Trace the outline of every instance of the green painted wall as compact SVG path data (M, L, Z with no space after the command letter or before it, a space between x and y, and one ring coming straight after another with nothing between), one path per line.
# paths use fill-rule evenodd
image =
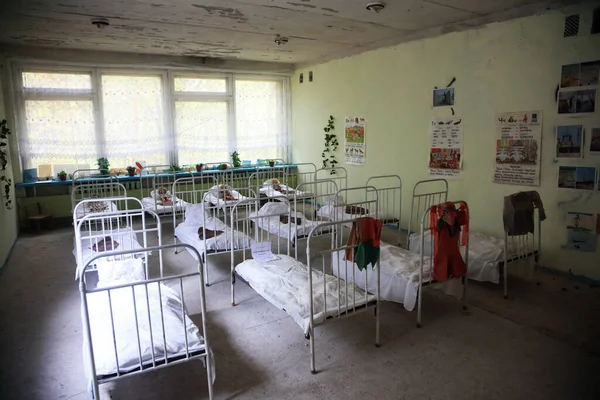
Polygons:
M412 42L296 70L292 82L293 162L313 162L319 164L324 134L323 129L330 114L335 117L340 147L337 160L349 170L349 185L363 185L369 176L384 174L399 174L403 180L403 221L408 221L412 188L418 180L428 179L429 122L432 117L452 115L449 108L432 108L432 91L435 86L444 87L456 76L456 114L464 119L464 173L462 179L450 182L450 198L466 200L471 205L472 229L499 236L504 234L501 217L503 196L522 190L535 189L542 195L548 216L543 225L542 262L544 266L600 279L600 249L595 253L580 253L567 251L561 247L566 241L565 218L566 210L600 212L600 192L595 192L588 200L569 207L559 207L559 202L576 199L577 193L557 188L558 165L554 160L555 127L559 124L581 123L589 130L593 125L600 127L599 110L593 115L580 118L559 117L554 96L563 64L600 59L600 35L590 36L591 10L597 1L559 12L549 12L542 15L489 25L480 29ZM543 128L541 186L537 188L492 184L495 153L494 117L497 112L543 109ZM367 117L366 145L368 162L363 166L348 166L343 163L343 120L346 115ZM581 12L581 37L563 38L564 17L571 12ZM578 164L600 165L600 156L585 152L585 159ZM314 72L314 82L307 82L308 71ZM304 84L299 84L299 73L304 73Z

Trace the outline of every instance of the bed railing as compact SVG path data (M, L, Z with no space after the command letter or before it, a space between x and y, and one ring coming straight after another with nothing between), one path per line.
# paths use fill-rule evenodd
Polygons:
M448 198L448 182L444 179L432 179L418 182L413 189L411 203L411 208L408 227L406 248L410 250L410 235L417 232L420 217L430 209L434 205L446 202Z
M367 180L367 186L372 186L377 189L379 217L385 224L394 226L399 230L401 226L402 187L402 181L399 175L384 175L382 176L376 176L372 177Z
M84 200L88 200L99 201L105 198L122 199L127 198L127 190L124 185L117 182L109 182L99 182L92 184L82 184L74 186L71 192L71 203L72 207L70 211L74 212L77 204ZM118 203L124 203L120 199ZM82 208L80 214L85 211ZM121 204L126 207L127 203Z
M433 234L427 235L431 228L430 224L432 209L442 204L432 204L422 215L420 225L420 247L419 251L420 257L419 282L417 297L418 306L417 315L417 327L422 327L422 293L424 284L434 283L434 270L436 267L434 260L434 243L435 239ZM463 260L467 268L465 275L459 278L462 284L462 307L466 311L466 299L469 252L469 239L467 235L465 244L462 242L463 230L469 230L469 211L467 203L463 201L452 201L456 208L466 212L467 217L464 225L460 227L458 246L463 258ZM430 242L426 243L428 237ZM427 266L428 271L424 271Z
M197 176L195 177L189 177L179 178L174 181L171 190L173 197L180 200L185 204L201 204L205 202L205 196L209 189L218 184L214 176ZM172 217L174 229L178 223L184 222L185 218L186 207L181 206L175 208Z
M348 174L347 170L343 167L336 167L332 168L324 168L318 169L315 173L315 181L324 180L331 180L335 181L338 188L343 189L348 187Z
M79 286L82 309L82 319L86 349L86 366L90 375L90 384L94 399L100 400L99 385L126 376L166 367L199 358L204 361L206 369L209 399L213 397L213 357L210 348L207 326L206 300L203 274L199 255L191 245L144 246L145 262L152 256L157 256L161 265L159 278L131 282L105 287L90 288L82 269ZM116 369L113 374L106 376L98 376L96 368L96 358L91 325L95 315L90 313L89 304L90 296L98 296L106 292L107 305L111 327L113 349ZM138 365L126 366L131 371L123 372L119 359L115 322L115 311L126 305L113 303L112 297L116 297L122 300L127 298L130 292L134 318L131 322L135 327L136 336L129 338L137 350ZM168 350L165 316L163 308L167 303L163 301L163 293L168 288L178 293L181 304L180 312L183 328L181 335L186 348L174 354ZM162 251L175 247L184 247L197 254L195 272L170 276L164 276L162 265ZM190 349L189 339L192 334L188 333L188 319L184 281L198 279L198 286L186 290L199 291L201 323L199 330L202 346ZM139 250L126 250L97 255L87 262L86 267L104 258L130 258L135 256ZM151 310L157 307L160 315L160 326L152 326L156 319L151 317ZM142 354L142 343L149 341L151 345L151 358ZM159 298L158 305L151 305L149 293L157 293ZM139 329L142 325L147 332L141 334ZM162 354L157 354L157 348L162 347Z

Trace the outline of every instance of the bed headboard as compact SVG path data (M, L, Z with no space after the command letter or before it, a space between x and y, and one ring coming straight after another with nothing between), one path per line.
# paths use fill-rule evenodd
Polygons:
M411 208L407 236L407 249L410 249L410 237L411 233L418 232L421 217L434 205L446 202L448 198L448 182L444 179L432 179L417 182L412 191Z
M94 183L88 183L73 185L71 193L71 203L72 207L71 210L73 211L77 203L87 199L116 198L122 198L127 197L127 191L124 185L120 183L111 181L98 181Z
M367 181L367 186L374 186L377 190L379 215L385 224L394 226L399 230L401 226L402 185L402 179L397 175L383 175L371 177Z
M335 181L339 189L343 189L348 187L348 175L347 170L343 167L336 167L332 168L324 168L318 169L315 173L315 180L321 180L326 179Z

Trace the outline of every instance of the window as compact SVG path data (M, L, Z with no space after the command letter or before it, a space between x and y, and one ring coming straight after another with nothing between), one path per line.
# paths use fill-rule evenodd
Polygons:
M42 70L30 70L20 69L17 85L21 87L22 100L18 109L26 123L19 135L19 147L24 168L33 168L43 164L78 164L79 168L96 167L96 158L108 157L112 168L123 168L137 161L144 161L148 164L169 164L188 165L211 162L230 161L232 152L237 150L243 160L255 160L261 158L286 158L288 142L287 78L260 78L231 74L210 74L202 75L190 72L172 74L169 70L150 71L87 69L70 68L64 71Z

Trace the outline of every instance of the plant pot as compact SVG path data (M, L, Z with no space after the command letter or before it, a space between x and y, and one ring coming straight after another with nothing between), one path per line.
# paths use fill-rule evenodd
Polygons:
M196 168L196 172L202 172L203 166L201 165L197 165Z
M275 163L276 162L269 162L269 166L272 167L274 167Z
M128 175L131 177L134 177L135 175L135 170L131 171L128 171Z
M60 175L58 176L60 181L66 181L67 175Z
M227 168L227 164L222 164L221 166L221 170L226 170Z

